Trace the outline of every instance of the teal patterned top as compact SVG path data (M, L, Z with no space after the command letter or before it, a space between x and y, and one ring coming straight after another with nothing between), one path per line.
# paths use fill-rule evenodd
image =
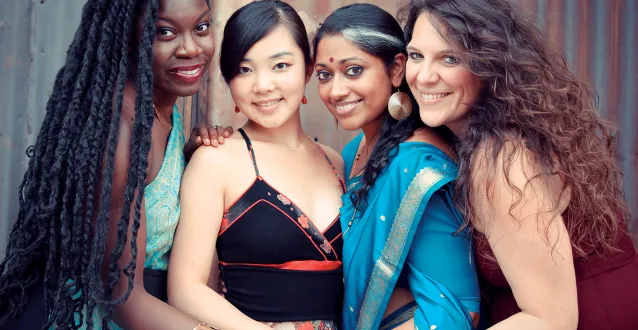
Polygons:
M173 112L173 126L166 149L165 156L157 177L146 187L144 195L146 210L147 238L145 268L160 270L167 270L169 257L176 228L180 215L179 193L181 180L185 167L185 159L183 153L183 148L185 141L183 133L183 124L176 106Z

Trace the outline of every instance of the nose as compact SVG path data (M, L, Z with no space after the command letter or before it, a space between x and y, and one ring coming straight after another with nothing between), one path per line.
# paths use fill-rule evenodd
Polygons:
M255 83L253 87L253 92L257 94L267 94L275 89L275 85L269 72L264 71L260 72L259 71L255 73L256 79Z
M330 99L334 101L338 101L342 99L349 94L349 89L344 81L340 81L343 79L342 78L338 76L334 76L332 80L332 82L329 94Z
M421 66L418 74L416 80L419 85L427 85L435 83L441 78L438 73L434 67L431 62L424 62Z
M189 58L194 58L202 54L203 50L191 34L186 34L183 38L181 44L176 53L176 57Z

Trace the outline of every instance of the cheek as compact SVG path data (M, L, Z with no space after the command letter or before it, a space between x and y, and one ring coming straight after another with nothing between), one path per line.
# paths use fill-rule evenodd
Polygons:
M330 91L331 86L330 83L323 83L319 82L318 87L318 91L319 95L323 102L327 105L331 102L329 97Z
M405 77L407 82L410 86L414 85L414 81L415 82L419 72L419 67L416 65L411 63L409 60L406 64L406 70Z
M290 72L282 77L281 82L282 89L285 89L288 93L295 94L299 93L303 94L306 86L305 79L305 72L294 72Z
M153 47L153 62L154 74L163 73L164 70L162 70L170 58L172 53L171 47L167 45L160 45L157 41Z
M204 55L205 55L210 58L209 59L213 57L216 49L215 50L215 45L213 36L212 35L208 37L206 37L201 39L199 43L200 48L202 48Z
M250 92L250 87L247 81L237 78L235 78L230 82L229 87L233 101L237 104L240 105L245 102L249 102L247 96Z

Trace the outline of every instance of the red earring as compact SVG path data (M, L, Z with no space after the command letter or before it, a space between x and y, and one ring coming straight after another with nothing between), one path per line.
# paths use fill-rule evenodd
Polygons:
M303 105L307 104L307 99L304 94L304 97L302 99L302 104L305 104Z
M239 113L240 111L240 110L236 105L235 109L235 113Z

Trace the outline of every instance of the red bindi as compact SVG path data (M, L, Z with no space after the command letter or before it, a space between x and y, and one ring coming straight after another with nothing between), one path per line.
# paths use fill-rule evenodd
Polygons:
M330 57L329 60L331 63L334 61L333 57Z

